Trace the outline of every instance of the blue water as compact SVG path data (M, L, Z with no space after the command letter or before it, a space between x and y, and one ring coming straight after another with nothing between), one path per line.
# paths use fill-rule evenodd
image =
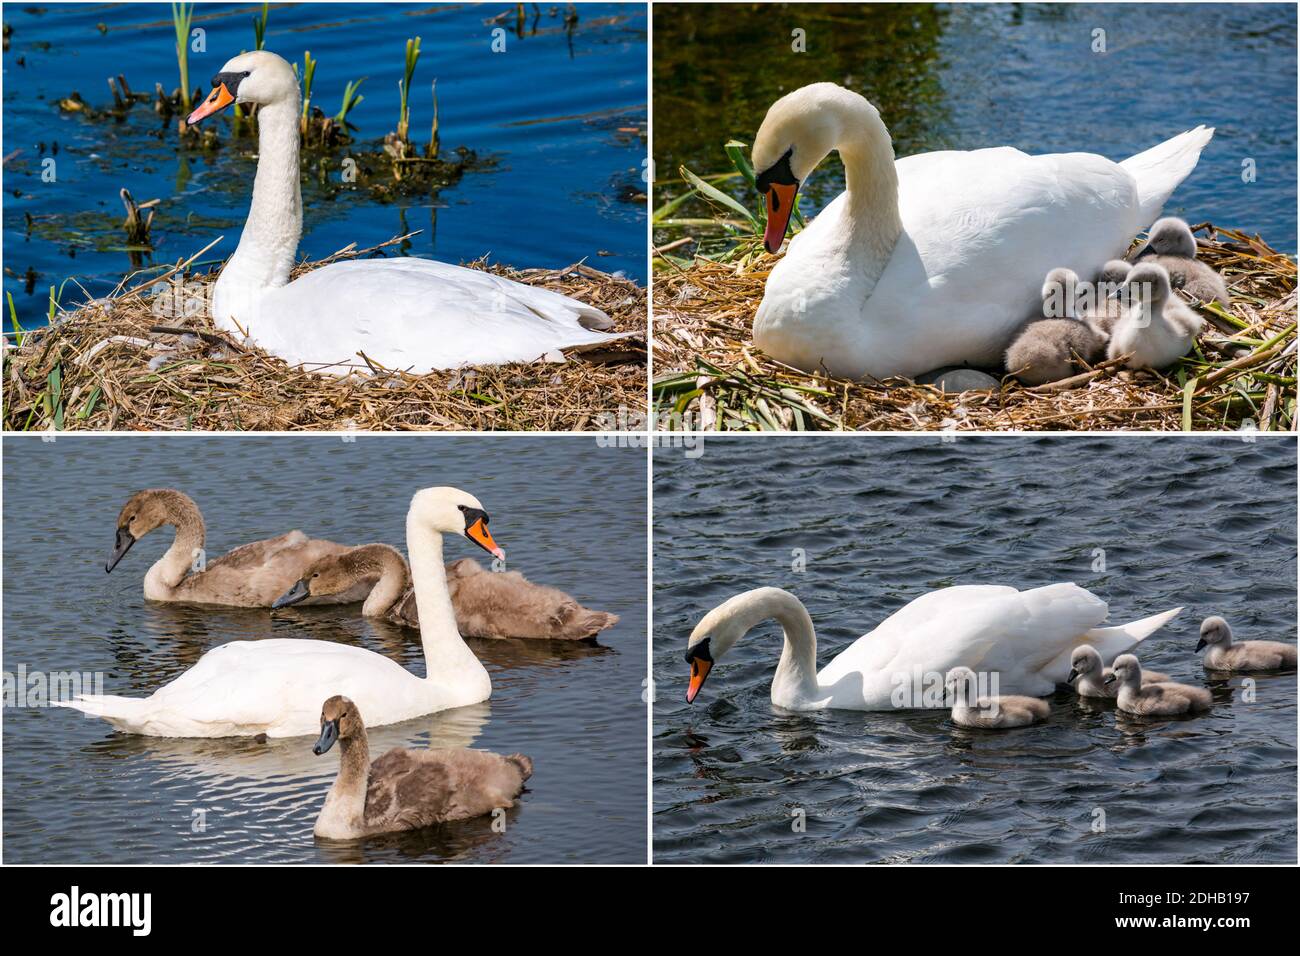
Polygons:
M8 863L309 862L644 862L646 858L646 705L642 700L646 658L646 456L643 449L601 448L585 437L360 437L354 442L308 437L84 438L4 438L4 663L7 672L92 671L102 673L105 692L141 697L180 674L210 648L235 639L309 638L350 643L390 657L421 674L424 658L415 632L360 617L358 605L268 611L156 604L142 598L143 575L171 541L167 528L143 538L110 575L103 570L121 504L138 488L174 486L192 495L204 513L210 554L294 528L339 542L385 541L401 547L409 498L419 487L447 483L475 493L492 516L492 531L513 569L622 618L593 646L529 640L470 640L494 684L490 701L370 731L373 757L392 747L464 746L532 756L536 772L500 834L484 818L344 846L313 840L312 825L339 766L335 753L316 758L309 738L174 740L126 735L71 711L40 707L6 708L3 729L3 854ZM446 557L484 556L467 541L447 538Z
M1121 160L1199 124L1216 127L1215 136L1166 208L1166 214L1257 232L1280 251L1296 253L1297 141L1297 26L1295 4L1029 4L877 5L781 4L746 6L655 3L655 160L663 190L655 205L680 192L676 169L683 163L697 173L731 170L721 147L731 137L750 144L769 105L781 95L811 82L831 80L861 92L879 107L899 157L926 151L1011 145L1030 153L1086 151ZM843 189L842 169L834 156L822 165L802 191L804 212L814 213ZM790 53L791 31L799 27L807 33L807 53ZM1095 30L1105 31L1106 53L1091 52ZM1257 179L1244 183L1242 162L1253 159ZM752 208L758 201L733 183L729 188ZM680 210L682 216L703 214L706 208L696 203Z
M1010 438L940 439L756 437L707 440L700 458L661 448L654 455L655 538L653 772L655 862L1241 863L1294 861L1296 856L1297 672L1257 675L1253 686L1207 673L1194 650L1204 616L1226 616L1239 637L1296 642L1296 443L1294 438ZM816 627L821 666L894 611L928 591L956 584L996 583L1024 589L1071 580L1108 602L1113 622L1132 620L1182 605L1185 611L1138 647L1143 664L1213 693L1213 712L1195 719L1143 720L1117 713L1113 704L1057 692L1046 724L1003 732L960 729L941 711L791 713L771 705L770 686L780 652L780 628L769 621L741 640L716 665L695 704L686 704L685 641L705 612L740 591L766 585L788 588L806 604ZM795 829L795 811L804 811L806 829Z
M437 78L442 152L465 146L496 162L490 170L474 171L438 194L380 204L363 192L317 203L306 190L301 256L323 257L354 241L363 248L421 228L404 253L458 262L485 256L518 267L561 267L584 258L597 269L645 277L645 201L640 199L645 141L628 129L644 128L647 115L645 6L638 4L579 4L579 23L570 35L563 27L563 6L541 5L542 16L521 40L507 20L505 53L492 53L492 18L515 5L368 4L352 7L332 3L272 6L265 46L300 66L306 49L318 60L312 102L334 115L347 81L365 76L362 102L349 116L360 144L376 140L394 128L406 37L422 36L422 52L413 83L411 137L423 146L432 116L430 81ZM15 30L4 58L4 210L4 291L12 293L24 327L44 323L50 286L74 277L94 295L104 295L130 270L118 191L126 186L138 202L161 197L153 225L154 263L170 263L195 253L220 234L226 239L208 255L219 260L234 251L247 210L254 164L192 150L182 156L150 104L137 104L122 124L59 112L57 101L75 89L97 109L113 104L105 79L120 72L137 93L179 86L169 5L52 4L40 7L5 6L4 19ZM261 5L201 4L193 25L207 30L207 52L190 54L190 86L204 86L229 58L253 46L252 18ZM39 174L57 141L57 183L43 183ZM230 139L228 117L215 125L225 143ZM69 284L65 302L84 298ZM29 234L25 213L38 221ZM29 293L27 271L36 273Z

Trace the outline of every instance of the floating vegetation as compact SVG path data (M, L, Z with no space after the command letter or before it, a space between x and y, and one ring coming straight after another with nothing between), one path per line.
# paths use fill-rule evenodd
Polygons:
M1067 381L1027 389L1009 376L995 389L950 393L903 378L854 381L800 371L768 358L751 345L752 320L775 262L734 218L723 227L734 232L736 241L717 255L682 258L681 250L696 240L683 236L656 250L654 364L660 372L653 383L654 410L666 427L692 426L707 430L994 430L1083 429L1207 430L1246 429L1285 431L1296 429L1297 263L1256 236L1203 223L1193 228L1209 237L1198 240L1198 257L1221 274L1229 287L1232 309L1200 304L1208 325L1192 353L1164 372L1123 370L1106 361ZM740 216L732 206L695 183L694 192Z
M468 266L572 296L608 312L616 329L640 334L585 350L568 350L567 361L489 366L418 375L378 367L359 354L358 373L340 378L294 368L215 329L206 314L177 315L169 305L176 283L185 282L186 303L204 300L193 293L196 282L205 293L216 276L186 273L208 248L162 273L126 290L126 278L112 296L65 310L60 304L61 290L50 289L50 325L23 333L13 315L16 337L4 354L4 428L18 430L78 429L165 430L590 430L623 427L619 414L644 407L646 294L635 282L578 264L559 270L516 270L478 260ZM336 260L376 255L410 237L403 236L363 251L350 246L319 262L299 264L294 276Z

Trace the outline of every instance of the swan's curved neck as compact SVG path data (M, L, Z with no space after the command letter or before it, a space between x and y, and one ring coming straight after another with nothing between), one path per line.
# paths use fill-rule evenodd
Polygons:
M364 826L366 800L370 762L367 737L364 730L361 734L344 738L340 742L340 761L339 772L327 795L320 814L319 830L323 824L328 833L338 830L341 836Z
M902 222L899 207L899 182L891 137L877 110L861 97L852 96L836 102L832 108L838 129L833 147L839 152L845 171L847 214L846 228L852 246L864 252L868 274L874 283L883 271L902 232Z
M214 317L218 320L252 315L251 305L263 292L288 284L302 230L302 211L299 160L299 103L296 94L288 100L261 106L256 114L259 131L259 153L249 213L236 251L223 270L214 289Z
M168 549L146 574L143 590L147 599L164 599L193 571L201 568L205 538L205 525L199 508L191 502L175 502L168 514L168 521L175 529L173 541Z
M403 596L408 586L409 575L406 563L397 552L384 546L375 548L367 557L366 565L378 571L379 577L363 604L362 612L364 616L380 617L386 614Z
M474 695L487 682L490 688L487 672L460 636L446 579L441 535L412 514L408 514L406 531L413 586L416 598L422 643L426 664L426 680L453 685L468 696L467 703L483 700L487 694Z
M805 607L793 594L777 589L762 589L745 596L732 612L745 632L768 619L775 619L782 627L784 634L783 650L771 685L771 698L774 703L794 709L823 697L817 681L816 640L813 622Z

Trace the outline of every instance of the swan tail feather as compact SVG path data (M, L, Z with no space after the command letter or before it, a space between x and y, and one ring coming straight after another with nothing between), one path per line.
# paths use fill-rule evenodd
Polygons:
M1119 164L1136 180L1142 223L1149 225L1159 218L1167 201L1177 187L1194 170L1203 149L1209 142L1215 132L1214 128L1200 125L1123 161Z
M1184 607L1178 607L1149 617L1118 626L1093 628L1084 633L1058 655L1041 673L1056 684L1064 684L1071 666L1071 657L1076 648L1085 644L1090 645L1097 651L1106 666L1110 665L1116 657L1129 651L1143 640L1157 631L1181 612Z
M118 729L123 729L143 720L147 714L149 701L142 698L130 698L112 695L88 695L82 694L70 700L52 701L52 705L76 710L88 716L101 718L106 720Z
M507 762L514 764L519 770L521 777L521 783L527 780L532 776L534 767L532 760L526 755L519 753L514 753L509 755L505 758Z

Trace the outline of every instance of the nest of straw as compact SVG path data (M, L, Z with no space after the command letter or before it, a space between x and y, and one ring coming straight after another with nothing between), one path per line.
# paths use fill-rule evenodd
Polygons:
M903 378L855 381L801 371L769 359L751 344L751 324L775 259L758 249L729 265L697 257L687 269L660 258L653 286L656 327L654 342L654 412L667 426L720 430L1221 430L1225 429L1294 430L1296 426L1296 262L1254 237L1205 223L1198 225L1198 257L1220 273L1229 287L1232 308L1201 304L1208 323L1193 352L1165 372L1120 370L1115 362L1104 362L1062 382L1027 389L1008 375L997 389L950 393Z
M613 429L626 409L644 409L646 382L645 356L646 292L634 282L579 264L558 270L518 270L477 260L466 266L557 291L604 310L614 321L615 331L638 333L597 348L567 351L565 361L475 367L418 375L378 366L359 352L356 373L341 378L298 368L215 329L207 315L161 319L155 313L152 291L162 282L179 280L194 257L162 276L59 315L49 326L26 333L19 345L4 354L4 428L12 430L564 430ZM294 276L333 261L371 254L404 236L364 251L349 247L321 261L297 266ZM215 275L189 277L185 288L214 283Z

